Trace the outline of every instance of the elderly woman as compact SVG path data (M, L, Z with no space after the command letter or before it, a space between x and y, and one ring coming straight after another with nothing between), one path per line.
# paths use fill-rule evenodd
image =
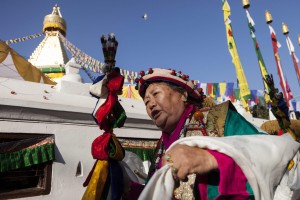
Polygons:
M238 114L234 107L229 101L211 108L203 108L202 104L204 96L201 89L198 89L188 76L174 70L158 69L150 69L146 72L140 72L141 76L136 80L139 93L143 99L148 114L156 126L162 130L162 136L157 146L156 153L149 172L149 180L139 199L252 199L285 199L291 199L298 198L297 190L300 184L296 175L299 144L292 139L288 133L281 137L266 135L263 131L258 129ZM290 162L294 157L294 165Z

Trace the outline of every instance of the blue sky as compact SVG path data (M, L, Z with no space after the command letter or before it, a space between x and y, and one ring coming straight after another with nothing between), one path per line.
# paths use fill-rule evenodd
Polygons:
M67 39L84 52L94 58L103 61L103 55L100 42L100 36L113 32L119 42L119 46L116 57L117 65L123 69L135 71L146 70L150 67L161 67L177 69L187 74L193 79L211 83L220 82L235 82L236 88L236 73L228 50L222 8L222 0L106 0L88 0L84 1L74 0L1 0L1 7L2 23L0 35L0 39L5 40L26 36L37 33L41 33L44 16L51 13L53 5L58 4L62 14L67 23ZM265 11L269 10L273 17L272 25L277 34L277 38L282 46L279 50L283 71L288 81L294 96L300 96L300 90L293 63L285 41L285 37L282 33L281 25L284 21L288 26L290 31L289 36L295 47L295 54L300 58L300 47L296 38L300 32L300 0L251 0L249 11L255 23L256 35L268 72L273 74L276 86L280 88L271 42L268 26L265 22ZM242 6L242 0L230 0L232 28L238 51L247 81L250 89L264 89L253 44L249 33L245 11ZM41 41L42 37L11 45L18 53L28 58ZM148 19L143 21L142 16L146 11Z

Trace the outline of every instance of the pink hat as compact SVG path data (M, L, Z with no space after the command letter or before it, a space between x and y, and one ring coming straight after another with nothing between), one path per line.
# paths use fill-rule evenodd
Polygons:
M197 85L194 84L194 81L190 80L188 75L183 74L181 71L176 72L175 70L158 68L149 68L147 72L141 71L139 77L134 81L137 83L136 88L141 96L145 96L144 95L146 91L147 87L145 87L146 84L150 84L153 82L167 82L181 87L185 89L192 98L196 100L202 100L203 96L202 88L197 88Z

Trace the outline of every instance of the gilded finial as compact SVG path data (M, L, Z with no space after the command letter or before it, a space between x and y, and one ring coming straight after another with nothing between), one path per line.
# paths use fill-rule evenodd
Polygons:
M288 26L283 22L282 25L282 31L284 35L287 35L289 32Z
M273 23L271 22L273 21L271 13L267 10L266 9L265 15L265 19L267 24Z
M242 0L244 10L245 9L246 9L250 7L250 5L249 0Z
M298 43L300 46L300 35L298 35Z
M67 27L66 22L62 16L60 12L60 8L56 3L51 14L47 15L44 17L43 26L43 30L44 34L46 32L59 31L62 35L66 36L66 31Z

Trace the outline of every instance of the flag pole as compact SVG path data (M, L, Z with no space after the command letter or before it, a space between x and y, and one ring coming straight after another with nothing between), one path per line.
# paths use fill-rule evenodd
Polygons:
M248 22L249 31L252 38L255 50L257 57L260 70L262 78L263 86L264 84L264 89L268 92L270 92L270 89L264 80L268 75L268 72L261 52L259 46L259 44L256 38L254 24L255 26L255 23L250 14L249 9L250 5L249 0L242 0L243 6L244 10L245 9Z
M268 24L270 31L271 39L273 48L274 56L276 64L278 74L280 81L280 85L282 89L283 94L286 101L287 106L290 107L289 98L289 96L287 92L287 86L286 88L287 82L285 79L281 65L280 59L279 55L278 50L281 46L281 45L277 40L276 34L271 24L273 21L271 13L268 11L266 11L265 14L266 23Z
M288 26L284 23L282 23L282 31L283 33L286 37L286 41L289 51L289 52L291 56L293 61L296 74L297 76L299 86L300 84L300 73L298 63L299 61L295 54L295 50L291 40L290 41L289 35L288 37L289 31Z
M248 85L242 66L238 53L233 35L231 24L230 15L230 7L227 1L228 0L224 0L223 2L223 6L222 8L224 16L224 20L226 31L227 41L228 45L228 49L231 55L233 64L234 64L238 81L238 83L240 90L241 101L247 113L248 111L249 113L248 100L252 98L251 97L250 89L249 89Z

